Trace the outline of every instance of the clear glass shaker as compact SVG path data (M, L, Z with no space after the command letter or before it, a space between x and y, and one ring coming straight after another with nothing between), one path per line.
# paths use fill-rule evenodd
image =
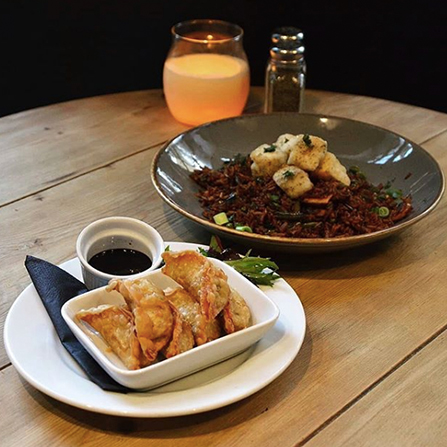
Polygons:
M272 36L272 46L270 50L270 58L267 64L265 82L265 92L264 113L280 111L300 112L303 107L306 72L306 64L304 58L303 33L300 29L293 27L282 27L275 30Z

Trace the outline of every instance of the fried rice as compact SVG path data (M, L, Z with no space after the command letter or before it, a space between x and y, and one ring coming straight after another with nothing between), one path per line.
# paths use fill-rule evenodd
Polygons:
M217 214L224 213L228 221L225 225L232 228L269 236L297 238L336 238L371 233L390 228L412 212L411 196L403 196L402 191L392 188L390 183L386 184L372 185L358 168L352 167L347 171L351 181L350 187L334 180L330 181L312 178L314 188L299 198L294 200L288 197L271 178L253 177L250 168L251 162L250 157L237 155L231 162L225 163L221 169L204 168L193 172L190 177L201 187L197 197L203 209L203 217L212 222Z

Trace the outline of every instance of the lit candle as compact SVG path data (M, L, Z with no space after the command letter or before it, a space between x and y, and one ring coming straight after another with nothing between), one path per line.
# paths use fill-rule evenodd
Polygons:
M238 115L242 113L248 96L249 88L249 67L245 60L232 56L208 53L191 54L178 57L168 58L165 63L163 81L165 94L168 106L173 115L178 121L188 124L195 125L214 120Z
M163 76L163 86L166 100L168 107L175 119L188 125L197 125L207 122L238 115L242 113L248 97L250 81L249 68L246 56L242 46L242 39L243 31L239 26L223 21L199 19L179 23L172 28L173 43L164 65Z

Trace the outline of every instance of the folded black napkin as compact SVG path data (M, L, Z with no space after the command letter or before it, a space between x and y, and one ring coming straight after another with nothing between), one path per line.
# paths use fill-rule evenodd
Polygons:
M62 317L61 310L63 304L71 298L89 291L84 284L65 271L55 265L41 259L31 256L27 256L25 262L25 266L38 293L51 319L62 344L92 381L106 391L111 391L125 393L133 390L123 386L110 377L77 340Z

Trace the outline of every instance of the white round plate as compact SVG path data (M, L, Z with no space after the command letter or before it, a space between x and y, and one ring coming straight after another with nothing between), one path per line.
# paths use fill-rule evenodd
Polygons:
M90 381L61 344L48 315L32 283L21 293L12 306L6 319L4 335L6 350L11 361L22 377L40 391L58 400L73 406L98 413L134 417L168 417L199 413L225 406L250 396L270 383L286 369L298 354L305 335L305 314L301 303L295 292L283 279L278 279L273 287L263 287L263 291L276 303L280 310L280 316L273 329L253 347L233 358L159 388L145 392L133 392L126 394L105 391ZM79 260L75 258L59 266L80 280L82 278ZM168 242L171 250L197 249L199 245L186 243Z

